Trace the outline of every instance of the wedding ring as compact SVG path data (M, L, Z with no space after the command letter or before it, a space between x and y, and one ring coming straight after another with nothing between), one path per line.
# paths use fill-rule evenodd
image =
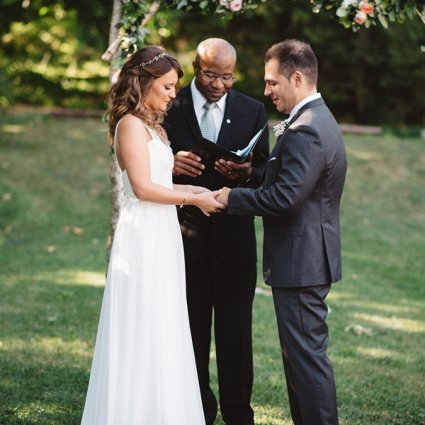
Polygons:
M233 173L230 171L229 170L228 175L231 175Z

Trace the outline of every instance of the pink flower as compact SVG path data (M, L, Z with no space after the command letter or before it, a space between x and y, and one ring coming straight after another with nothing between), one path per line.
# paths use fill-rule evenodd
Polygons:
M359 10L365 13L366 14L370 14L374 12L374 6L366 1L365 2L364 0L359 3Z
M237 12L241 10L243 5L243 1L241 0L232 0L229 5L229 9L233 12Z
M354 21L358 24L362 24L366 21L367 17L366 13L362 12L363 11L358 11L355 16L354 19Z

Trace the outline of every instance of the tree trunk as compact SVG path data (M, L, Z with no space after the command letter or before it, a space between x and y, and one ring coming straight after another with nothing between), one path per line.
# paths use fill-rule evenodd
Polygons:
M111 196L111 218L108 241L108 261L109 259L110 253L120 210L120 195L122 191L122 180L120 177L120 172L118 163L115 155L111 154L110 174ZM122 0L114 0L109 37L109 45L113 44L118 39L119 33L119 27L122 17ZM112 78L117 70L114 66L115 61L111 60L110 65L110 82L112 85ZM119 50L115 52L115 54L119 53Z

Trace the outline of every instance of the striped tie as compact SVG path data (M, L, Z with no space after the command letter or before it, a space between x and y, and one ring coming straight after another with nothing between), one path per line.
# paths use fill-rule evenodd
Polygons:
M216 103L210 103L206 102L203 107L204 108L204 112L201 118L200 126L203 137L213 142L216 142L216 130L214 122L212 113L213 109L216 105Z

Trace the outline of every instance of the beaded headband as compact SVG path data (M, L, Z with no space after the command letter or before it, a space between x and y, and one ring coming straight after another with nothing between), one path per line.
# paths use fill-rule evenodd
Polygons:
M143 68L144 67L150 65L155 62L157 61L164 56L169 54L167 52L163 52L155 56L151 59L150 60L145 62L141 62L138 66Z

